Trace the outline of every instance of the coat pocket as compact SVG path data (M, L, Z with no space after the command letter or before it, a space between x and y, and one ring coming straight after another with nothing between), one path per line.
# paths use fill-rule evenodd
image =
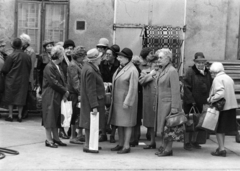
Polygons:
M98 95L97 97L99 100L104 98L106 96L104 95Z

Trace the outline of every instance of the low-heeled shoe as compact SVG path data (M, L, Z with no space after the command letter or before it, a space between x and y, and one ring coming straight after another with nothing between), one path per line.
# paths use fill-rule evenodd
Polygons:
M45 142L45 146L52 148L58 148L58 145L53 142L50 142L46 140Z
M68 145L62 142L63 141L58 141L53 139L53 142L59 145L60 146L66 146Z
M154 143L155 144L148 145L142 148L145 149L156 149L156 144Z
M123 149L117 152L117 154L123 154L130 153L131 149L129 148L127 149Z
M18 116L17 120L18 122L22 122L22 118L19 118Z
M5 118L5 121L13 122L13 118L12 117L9 117Z
M117 145L117 146L111 149L111 151L119 151L123 149L123 146L121 146Z
M211 155L215 156L226 157L226 150L221 150L223 151L216 150L216 151L211 153Z
M172 149L171 151L167 152L169 151L162 151L164 152L157 155L159 157L172 156L173 154Z
M98 153L100 152L96 150L92 150L85 148L83 148L83 152L90 153Z

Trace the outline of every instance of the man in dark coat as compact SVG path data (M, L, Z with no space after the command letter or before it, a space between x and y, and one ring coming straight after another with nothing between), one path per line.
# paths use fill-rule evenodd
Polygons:
M101 61L101 59L102 53L101 53L96 49L92 49L87 52L87 58L88 62L85 62L81 74L81 108L80 123L80 127L85 128L85 146L83 150L85 152L98 152L98 149L97 151L93 151L89 149L90 124L90 113L91 111L93 115L96 115L99 111L99 129L103 129L105 122L105 116L104 118L105 110L105 90L101 74L98 67Z
M4 100L7 105L8 103L9 111L9 116L4 120L13 122L13 105L17 105L18 107L18 121L21 122L22 116L22 111L23 107L26 103L27 93L28 89L28 85L31 69L31 58L28 54L24 53L21 49L22 45L21 39L17 38L13 41L12 45L14 49L14 52L9 56L8 56L2 69L2 72L5 76L5 85Z
M194 60L195 64L191 67L188 70L184 78L184 91L183 104L183 108L185 113L188 114L193 106L198 109L200 113L202 112L203 108L203 104L207 104L207 99L209 95L210 89L212 84L212 80L211 75L207 68L205 66L206 60L202 52L198 52L195 54L195 58ZM187 134L185 136L185 143L184 148L187 150L191 150L191 148L196 148L198 149L202 147L196 142L197 135L197 131L193 133Z

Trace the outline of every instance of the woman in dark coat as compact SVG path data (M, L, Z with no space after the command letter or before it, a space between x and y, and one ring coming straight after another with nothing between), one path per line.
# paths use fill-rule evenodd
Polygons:
M88 61L84 63L84 64L81 75L81 108L80 123L80 127L85 128L85 146L83 149L84 152L98 153L98 149L97 151L91 150L89 149L90 127L90 113L91 111L93 115L96 115L99 111L99 129L103 129L104 128L105 120L105 90L101 74L98 67L100 65L102 53L101 53L96 49L92 49L87 52L87 59Z
M47 140L45 142L45 146L55 148L59 147L56 145L62 146L66 146L66 144L62 143L59 138L58 133L58 129L60 126L61 116L60 112L61 106L61 100L66 100L69 94L67 90L64 76L61 67L58 65L62 62L63 58L63 48L60 46L57 46L53 47L51 52L52 56L52 61L48 63L44 70L43 78L42 97L42 104L43 124L44 128L45 126L46 132L46 136Z
M5 76L5 83L4 102L8 105L9 109L9 116L4 120L9 121L13 121L13 116L12 110L13 112L13 105L19 106L18 107L18 121L21 122L22 118L22 113L23 107L26 103L29 79L31 70L31 57L25 53L21 50L22 44L21 39L17 38L13 41L12 45L14 49L14 52L10 55L8 56L2 69L2 72Z
M195 54L194 61L194 65L188 69L184 78L184 88L183 107L184 111L187 115L189 113L192 107L196 108L201 114L203 107L204 104L207 104L207 99L209 95L210 87L211 89L212 79L210 73L206 68L205 66L206 60L202 52L198 52ZM190 133L185 133L185 138L184 149L189 150L193 148L200 149L201 147L196 141L198 133L199 132L188 132Z

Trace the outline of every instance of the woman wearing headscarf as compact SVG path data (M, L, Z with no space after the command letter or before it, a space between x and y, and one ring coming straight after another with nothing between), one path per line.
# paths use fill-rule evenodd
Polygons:
M69 93L66 87L66 84L62 69L59 65L62 62L64 53L64 49L60 46L56 46L52 48L51 53L51 60L47 65L44 70L43 76L42 97L42 108L43 126L45 127L46 133L46 139L45 144L47 147L56 148L59 146L66 146L59 138L58 132L58 128L62 125L60 125L61 119L61 104L62 98L65 102L69 95Z
M98 151L92 150L89 149L90 127L90 115L96 115L99 111L99 129L103 129L105 122L105 89L100 71L98 66L99 66L102 59L102 55L96 48L89 50L87 53L87 60L84 64L81 75L81 108L80 123L80 127L84 128L85 130L85 145L83 149L84 152L97 153L98 153ZM99 149L101 149L100 146Z
M232 132L237 131L236 118L236 110L238 106L235 94L234 86L234 82L231 77L230 77L224 72L224 68L221 62L214 62L211 66L210 68L210 72L213 78L214 78L210 93L208 100L209 103L212 104L224 98L226 102L222 111L220 111L219 117L216 130L216 134L218 145L218 147L215 152L212 152L211 155L216 156L226 157L226 153L227 153L224 146L225 138L225 134L228 133Z
M172 156L173 154L172 149L172 145L174 140L179 141L183 141L183 134L184 130L183 126L169 128L165 126L165 122L167 115L172 114L172 115L176 114L182 110L181 108L180 87L179 77L176 69L171 65L172 57L172 51L166 48L164 48L157 51L156 50L156 54L159 58L158 62L161 67L161 71L157 79L157 91L156 106L153 107L157 109L156 112L155 129L160 136L163 140L163 148L156 153L159 157L168 156Z
M84 47L82 46L78 46L76 47L75 47L72 53L72 59L67 69L68 79L67 77L68 89L70 94L69 97L71 102L72 100L72 106L73 112L71 120L71 132L70 143L77 144L82 144L83 142L79 139L82 135L82 129L79 129L78 139L76 136L76 121L78 120L80 113L80 108L77 107L78 102L81 102L81 73L83 66L83 60L85 59L86 55L86 51Z
M112 101L109 116L109 123L113 125L118 126L118 132L119 138L118 145L110 150L112 151L119 151L116 153L120 154L129 153L130 151L130 144L129 144L133 127L136 125L137 114L138 84L138 79L139 75L137 69L131 61L133 54L130 48L124 48L121 52L117 53L118 55L118 59L120 62L120 66L113 76L113 80Z
M150 68L147 70L142 71L139 81L142 86L143 90L143 125L148 128L150 135L150 140L151 140L150 144L144 147L144 149L154 149L156 148L155 135L154 127L155 119L156 112L155 112L153 107L154 101L155 96L157 88L157 84L156 79L157 81L157 75L159 74L158 57L157 55L152 55L147 57L148 64L150 65Z

